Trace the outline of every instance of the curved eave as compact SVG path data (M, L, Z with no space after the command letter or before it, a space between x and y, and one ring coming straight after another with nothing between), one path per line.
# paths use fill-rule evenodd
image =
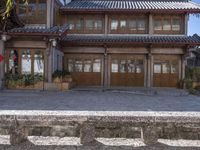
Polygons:
M51 36L58 37L62 35L55 33L40 33L42 32L34 33L17 33L9 32L5 34L8 34L6 35L15 36Z
M173 45L182 46L189 45L196 46L200 46L200 41L199 43L193 42L95 42L97 41L93 42L89 42L73 41L63 41L63 43L65 43L75 45L79 44L82 45L106 45L104 44L113 45L126 45L124 44L128 45L126 44L132 45L130 44L137 45L145 45L143 44L150 45Z
M122 12L127 13L125 12L141 13L139 12L146 13L200 13L200 9L153 9L155 10L151 9L88 9L76 8L70 9L72 8L62 8L60 9L61 13L68 12L72 12L70 13L74 12L87 13L98 13L96 12L100 13L115 12L120 12L120 13Z

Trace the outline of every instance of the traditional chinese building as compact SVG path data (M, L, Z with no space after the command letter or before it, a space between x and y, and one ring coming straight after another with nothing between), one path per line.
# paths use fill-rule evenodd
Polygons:
M191 36L187 36L189 14L200 13L200 4L185 0L86 0L68 0L65 5L56 0L29 0L29 5L23 5L20 0L16 0L16 6L15 11L18 17L14 16L12 20L18 19L24 24L16 28L10 30L8 29L1 32L0 53L5 57L5 61L0 63L1 79L4 79L4 73L21 74L41 74L45 76L45 82L52 83L52 73L56 70L66 70L70 72L74 81L79 86L101 86L112 87L116 86L135 87L176 87L178 81L184 79L185 73L186 56L190 48L193 48L200 45L200 37L197 35Z

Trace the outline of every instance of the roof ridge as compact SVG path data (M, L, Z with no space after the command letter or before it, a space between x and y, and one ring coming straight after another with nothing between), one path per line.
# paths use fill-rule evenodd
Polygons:
M74 1L148 1L146 2L150 1L153 2L151 1L160 2L187 2L191 1L192 2L191 0L71 0Z

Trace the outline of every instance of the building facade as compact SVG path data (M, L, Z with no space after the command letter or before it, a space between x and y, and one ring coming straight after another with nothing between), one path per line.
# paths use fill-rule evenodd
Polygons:
M4 79L4 73L19 74L41 74L45 76L45 82L52 83L52 73L56 70L66 70L71 73L73 80L77 86L98 86L113 87L117 86L128 87L176 87L178 81L185 78L185 71L186 59L189 49L193 48L200 45L200 37L197 35L191 36L187 36L188 22L188 17L190 13L200 13L200 5L186 0L163 0L159 1L155 0L118 0L114 1L108 0L78 0L66 1L65 5L55 0L31 0L28 6L25 6L18 0L15 12L21 22L24 26L1 32L1 44L0 53L5 57L5 61L0 63L1 75L1 79Z

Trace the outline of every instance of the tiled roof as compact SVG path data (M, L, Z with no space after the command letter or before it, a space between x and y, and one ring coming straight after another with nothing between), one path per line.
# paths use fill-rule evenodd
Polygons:
M62 36L66 33L68 29L68 25L62 25L64 26L59 27L61 26L55 26L51 28L47 28L42 26L30 26L19 28L15 28L8 31L7 34L12 35L28 35L43 36L41 35L50 36Z
M190 1L172 0L73 0L65 6L61 7L61 10L66 11L71 11L69 10L77 11L84 10L103 11L127 11L125 10L132 11L155 11L159 10L160 11L164 10L167 11L174 10L179 11L183 11L200 12L200 5L196 3Z
M152 36L149 35L145 36L116 36L118 35L110 36L92 36L74 35L69 35L62 39L65 41L71 43L95 43L93 44L100 43L104 44L115 43L126 43L145 44L189 44L200 45L200 38L198 35L188 36Z

